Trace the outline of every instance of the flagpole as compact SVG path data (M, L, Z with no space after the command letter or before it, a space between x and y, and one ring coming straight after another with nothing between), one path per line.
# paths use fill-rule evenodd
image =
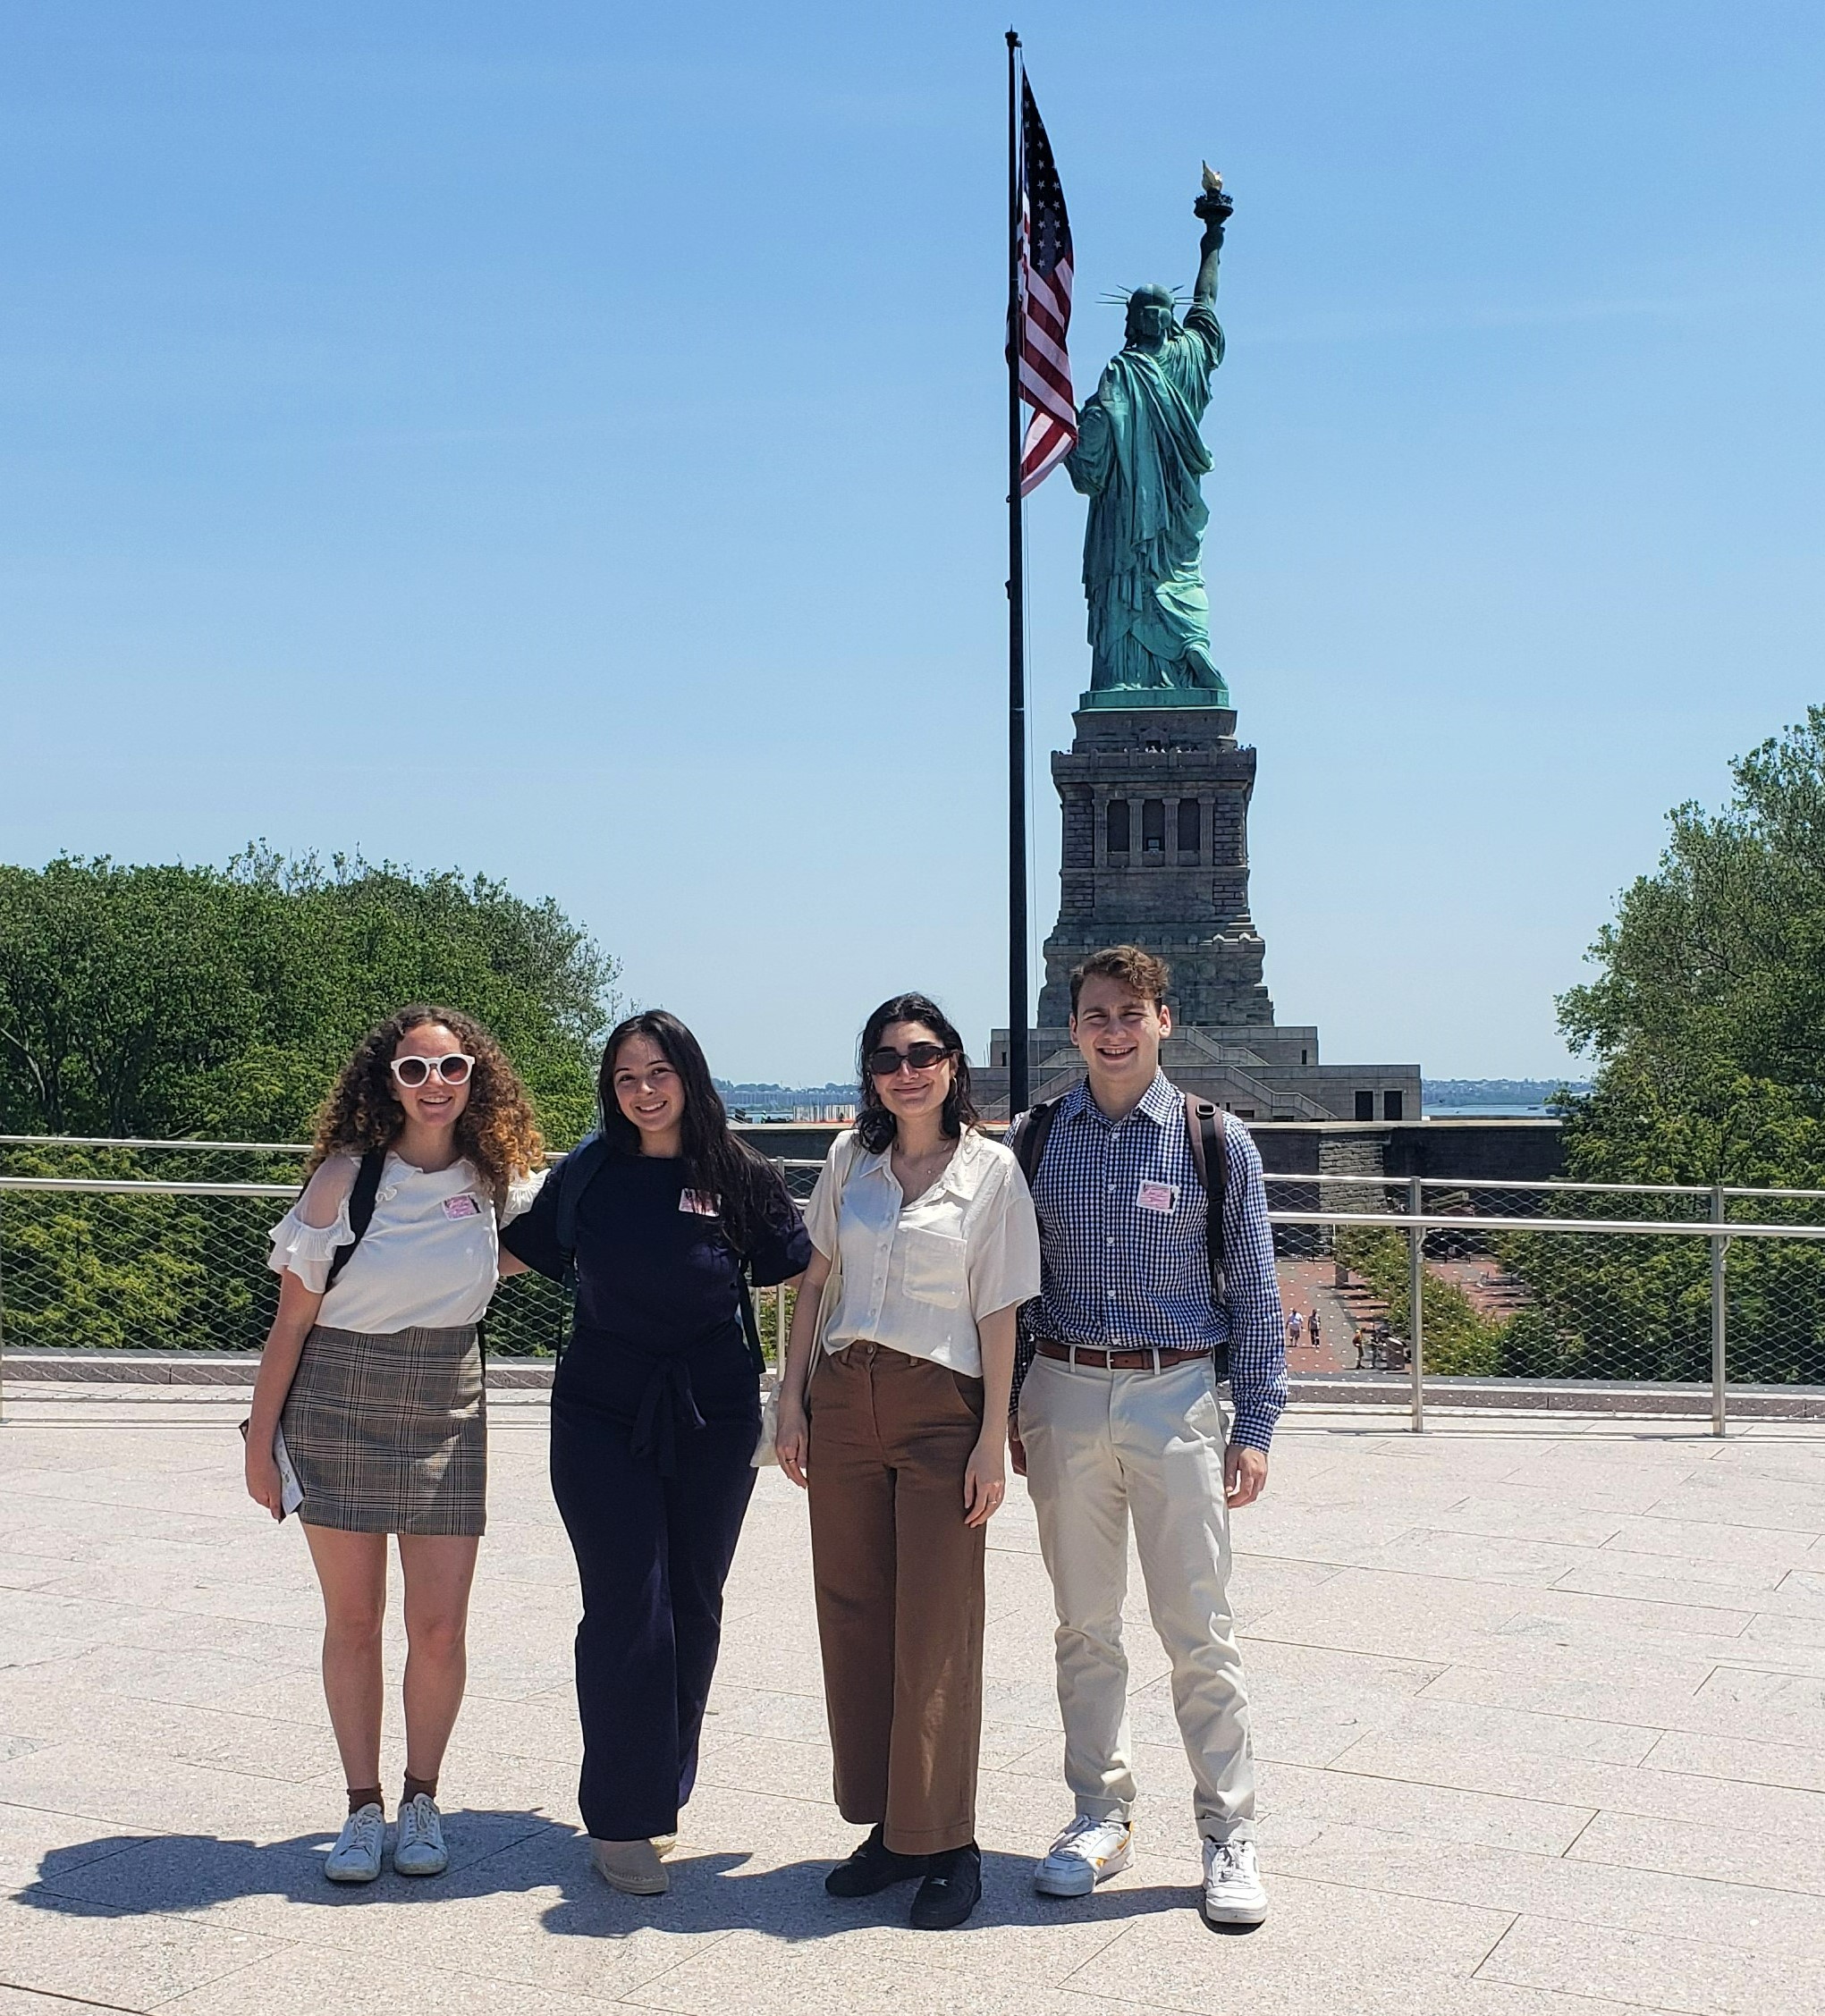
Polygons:
M1010 683L1009 764L1010 868L1009 894L1009 1119L1024 1110L1029 1102L1027 852L1026 685L1024 653L1024 561L1020 465L1023 433L1019 384L1020 344L1019 236L1021 215L1020 109L1018 89L1018 36L1012 29L1007 31L1009 89L1009 192L1010 212L1009 290L1009 663Z

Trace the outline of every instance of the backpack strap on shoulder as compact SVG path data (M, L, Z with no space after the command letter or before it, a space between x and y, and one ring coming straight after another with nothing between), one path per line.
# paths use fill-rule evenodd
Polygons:
M1012 1150L1030 1189L1035 1179L1056 1115L1060 1101L1055 1099L1037 1102L1028 1109L1010 1131L1006 1144Z
M351 1240L334 1253L325 1280L325 1294L333 1286L372 1222L387 1152L384 1148L369 1150L363 1153L350 1196L348 1210Z
M586 1135L563 1160L556 1172L557 1197L553 1224L553 1238L563 1258L565 1286L574 1286L578 1215L580 1201L608 1155L607 1143L599 1129Z
M1188 1092L1184 1095L1188 1143L1206 1198L1206 1251L1213 1299L1221 1298L1223 1278L1223 1217L1228 1179L1228 1156L1223 1119L1214 1104Z
M740 1319L747 1345L757 1376L764 1379L768 1371L746 1264L738 1253L737 1287Z

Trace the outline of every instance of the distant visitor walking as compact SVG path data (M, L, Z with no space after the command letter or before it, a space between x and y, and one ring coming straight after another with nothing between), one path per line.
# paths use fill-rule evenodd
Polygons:
M399 1012L359 1044L317 1118L306 1190L272 1234L271 1267L281 1275L279 1308L264 1348L247 1430L246 1487L277 1518L297 1508L324 1595L324 1687L348 1788L348 1817L325 1868L332 1881L368 1882L380 1874L385 1835L379 1760L384 1690L382 1649L389 1533L398 1537L408 1648L403 1689L407 1765L392 1862L401 1875L436 1875L448 1864L436 1796L439 1770L465 1689L467 1608L486 1511L486 1428L478 1326L497 1284L497 1228L528 1202L543 1166L543 1144L520 1080L486 1029L452 1008L414 1007Z

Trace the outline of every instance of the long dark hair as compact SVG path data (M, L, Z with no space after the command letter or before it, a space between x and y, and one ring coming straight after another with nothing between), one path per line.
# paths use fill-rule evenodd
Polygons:
M973 1102L969 1067L959 1033L933 1000L920 992L907 992L883 1002L866 1020L858 1046L859 1101L856 1131L864 1149L877 1153L893 1142L897 1124L895 1116L882 1101L866 1060L881 1042L885 1029L896 1022L917 1022L930 1028L951 1054L953 1079L942 1109L941 1127L947 1136L959 1138L965 1128L978 1126L978 1115Z
M765 1186L779 1180L764 1157L730 1131L726 1110L697 1040L680 1019L664 1009L652 1009L627 1017L610 1033L597 1077L602 1134L612 1153L633 1155L640 1152L640 1131L621 1113L613 1085L617 1051L631 1036L643 1035L654 1042L679 1075L686 1096L680 1131L687 1187L719 1198L723 1231L737 1252L746 1252L758 1229Z

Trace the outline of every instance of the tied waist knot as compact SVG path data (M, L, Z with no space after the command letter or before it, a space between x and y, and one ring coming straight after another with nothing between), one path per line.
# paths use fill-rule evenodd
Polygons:
M654 1366L640 1396L629 1445L631 1454L638 1458L653 1460L660 1476L675 1475L678 1430L699 1431L706 1425L697 1405L686 1359L679 1356L662 1359Z

